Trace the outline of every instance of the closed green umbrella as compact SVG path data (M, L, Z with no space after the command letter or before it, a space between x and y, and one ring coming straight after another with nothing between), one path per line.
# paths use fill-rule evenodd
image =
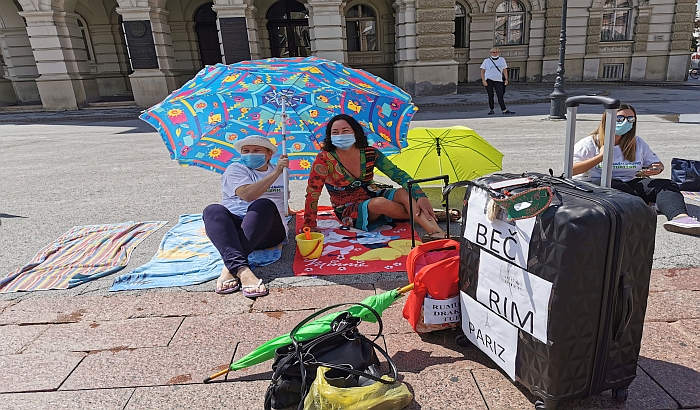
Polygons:
M229 368L211 376L204 380L204 383L208 383L213 379L221 376L231 371L239 370L273 359L276 349L288 345L292 343L289 333L270 340L260 346L244 357L231 364ZM341 312L334 312L313 321L301 327L294 337L299 341L306 341L331 330L330 325L333 321ZM370 306L380 314L406 292L410 290L410 284L409 287L392 290L376 295L370 296L360 303ZM359 305L355 305L345 310L354 317L358 317L365 321L372 322L377 321L373 313L368 309Z

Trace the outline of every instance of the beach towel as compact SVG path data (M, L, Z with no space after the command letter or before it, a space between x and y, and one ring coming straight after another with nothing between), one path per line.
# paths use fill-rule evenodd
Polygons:
M183 286L199 284L218 278L224 265L219 253L206 235L201 213L180 215L178 224L168 231L163 238L158 251L152 260L128 273L117 277L109 291ZM252 268L268 265L276 261L281 257L282 249L282 244L274 247L255 251L250 254L248 258Z
M163 221L154 222L130 222L115 224L76 226L42 249L31 262L0 280L0 293L37 290L66 289L105 276L123 269L128 263L131 253L138 244L167 223Z
M388 225L384 225L368 232L342 225L331 211L325 211L318 213L318 227L324 235L324 240L322 256L317 259L304 259L297 248L292 270L296 276L309 275L307 276L406 271L405 263L406 257L411 249L411 235L412 231L408 222L393 222ZM303 213L297 215L297 227L303 226Z
M700 192L682 191L681 191L684 197L687 199L700 202Z

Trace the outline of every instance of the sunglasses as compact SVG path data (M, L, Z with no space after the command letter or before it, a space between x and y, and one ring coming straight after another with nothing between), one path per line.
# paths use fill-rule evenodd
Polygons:
M636 117L634 116L628 116L626 117L622 115L618 115L616 120L617 120L618 123L621 123L625 121L626 120L631 124L632 124L636 121Z

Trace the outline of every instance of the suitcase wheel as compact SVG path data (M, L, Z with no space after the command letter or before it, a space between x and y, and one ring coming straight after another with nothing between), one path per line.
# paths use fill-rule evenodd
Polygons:
M626 387L620 387L616 388L612 388L612 397L614 401L621 402L626 402L628 398L628 388Z
M462 347L467 347L471 345L470 341L468 339L465 335L461 334L455 338L455 342L458 343L456 344Z
M535 410L556 410L558 407L559 403L556 401L548 400L544 400L538 399L535 403Z

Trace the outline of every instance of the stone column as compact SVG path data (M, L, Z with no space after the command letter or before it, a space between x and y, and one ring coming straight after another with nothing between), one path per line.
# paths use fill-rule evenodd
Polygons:
M101 24L89 26L94 53L93 57L97 66L97 73L94 75L97 81L100 95L105 96L122 95L127 93L128 88L126 79L122 72L114 39L112 24Z
M415 96L442 95L457 93L458 73L458 63L454 59L454 29L455 23L454 0L416 0L416 54L417 60L414 71L414 83L406 86L406 91Z
M309 12L309 20L311 48L313 55L317 57L341 63L347 63L347 49L345 45L346 34L345 31L345 20L342 11L345 3L342 1L329 1L309 0L308 4Z
M414 70L417 58L416 39L416 28L415 17L416 13L415 4L415 0L397 0L392 4L395 10L396 38L396 63L394 67L394 79L396 84L406 91L408 86L415 84L414 77Z
M559 55L559 39L561 30L562 4L562 0L547 0L547 8L545 14L545 22L544 55L542 65L542 80L554 82L556 80L557 74Z
M242 61L260 58L260 49L255 12L258 10L253 6L241 0L236 0L234 5L218 5L216 4L212 7L217 14L217 24L222 52L223 60L225 64L231 64Z
M123 26L129 51L131 66L133 70L130 79L135 102L142 107L149 107L158 103L177 88L174 53L170 30L167 20L167 11L158 8L154 9L147 7L134 7L132 8L116 8L117 12L123 17Z
M602 18L602 8L590 8L587 32L586 49L586 55L584 59L583 81L598 79L598 75L600 67L600 58L599 54Z
M669 48L670 52L666 79L669 81L686 81L688 74L688 70L690 62L690 51L692 40L692 34L695 20L696 0L676 0L674 20L672 27L671 40Z
M489 51L494 45L495 13L471 13L470 39L469 52L469 58L467 64L467 80L470 82L480 81L481 64L483 63L484 59L490 56Z
M77 15L71 13L52 11L33 11L18 13L26 19L27 31L37 65L37 69L40 76L36 80L43 107L52 110L76 110L92 101L100 100L99 91L95 78L91 76L83 39L77 24Z
M4 63L3 72L4 78L10 80L13 91L12 96L8 96L4 101L11 102L25 102L40 101L39 91L37 87L36 79L38 75L37 67L27 32L25 27L19 28L10 28L0 29L0 46Z
M172 39L176 69L180 76L179 81L177 81L177 87L181 86L187 81L196 75L196 74L202 67L200 57L197 51L198 48L196 34L194 29L195 23L191 22L177 21L179 22L169 22Z
M640 6L634 27L634 39L633 52L630 70L630 81L642 81L646 80L646 70L648 58L647 53L647 45L649 34L649 24L651 20L651 14L653 7L649 6Z
M544 47L546 27L546 12L542 10L540 11L531 11L531 17L529 35L527 66L525 76L527 82L538 82L542 81L542 68L544 53Z

